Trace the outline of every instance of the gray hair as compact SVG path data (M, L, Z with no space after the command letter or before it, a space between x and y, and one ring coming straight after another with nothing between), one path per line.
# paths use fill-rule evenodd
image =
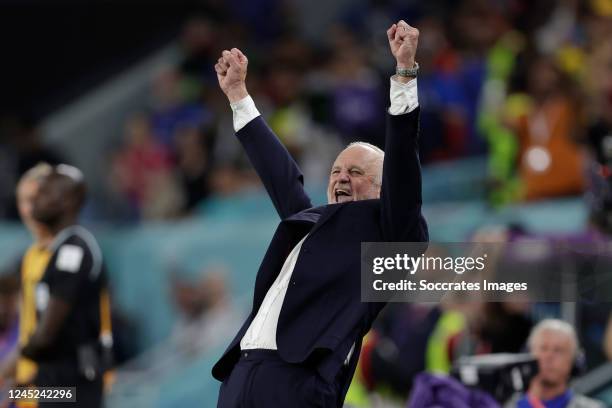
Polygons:
M527 341L530 350L533 351L535 340L543 331L551 331L565 335L570 339L574 347L574 356L578 349L579 345L576 333L572 325L562 320L549 318L541 321L532 329Z
M347 145L345 149L348 149L349 147L356 146L363 146L371 149L375 151L379 154L384 157L384 151L378 147L374 145L367 142L359 141L355 141Z
M383 150L376 146L370 143L361 141L356 141L350 143L346 146L344 150L354 146L360 146L368 148L374 151L378 156L376 160L380 165L380 169L381 169L380 173L376 175L374 182L379 188L382 184L382 165L384 161L384 156L385 154Z

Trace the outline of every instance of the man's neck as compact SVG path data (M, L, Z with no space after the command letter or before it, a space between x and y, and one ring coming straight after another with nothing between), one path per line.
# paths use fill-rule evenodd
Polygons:
M50 241L47 243L49 244L51 243L53 239L57 236L59 232L70 226L75 224L76 222L76 218L71 216L60 220L52 226L48 226L48 230L50 235Z
M48 247L54 239L54 235L49 228L41 225L36 227L32 231L35 245L39 247L44 248Z
M541 380L536 380L531 383L529 390L529 394L534 396L541 400L550 400L561 395L567 391L567 384L563 383L553 385L551 384L543 384Z

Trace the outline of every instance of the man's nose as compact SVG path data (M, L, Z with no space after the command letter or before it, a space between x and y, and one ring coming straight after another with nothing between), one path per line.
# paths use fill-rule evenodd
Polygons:
M553 352L544 352L542 355L542 359L547 362L549 362L553 360L555 356Z
M347 172L341 171L343 172L340 172L338 179L340 182L344 182L348 183L350 180L350 178L348 172Z

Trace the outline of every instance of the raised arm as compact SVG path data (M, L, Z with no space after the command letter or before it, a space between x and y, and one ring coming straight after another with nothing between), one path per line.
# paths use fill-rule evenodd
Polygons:
M388 112L381 194L383 235L387 241L428 241L427 226L421 214L422 195L421 170L418 153L419 113L416 85L416 77L395 75L391 80L391 105ZM412 68L415 64L415 57L419 33L417 29L410 26L402 20L397 24L393 24L387 32L390 48L396 60L398 71Z
M240 50L234 48L230 51L224 50L215 67L219 84L229 101L233 111L234 129L248 156L264 185L279 215L283 219L312 206L311 202L303 187L303 175L295 162L286 149L267 125L259 113L246 88L246 79L248 60Z

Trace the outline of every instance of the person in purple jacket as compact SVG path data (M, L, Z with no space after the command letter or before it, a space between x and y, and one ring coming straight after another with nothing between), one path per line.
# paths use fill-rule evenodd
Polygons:
M396 74L390 79L390 105L387 116L385 151L364 142L353 143L340 153L331 167L327 194L328 204L314 208L304 189L302 173L295 162L261 117L246 89L247 58L239 49L224 50L215 67L220 87L230 101L236 134L262 181L279 215L281 220L258 271L255 284L252 310L237 334L213 369L213 376L222 382L218 402L219 407L338 407L342 405L358 359L362 340L385 303L361 303L360 254L361 242L426 242L428 238L427 226L421 212L421 174L417 148L419 114L416 77L418 68L415 60L419 31L402 20L391 26L387 32L390 49L397 62Z

